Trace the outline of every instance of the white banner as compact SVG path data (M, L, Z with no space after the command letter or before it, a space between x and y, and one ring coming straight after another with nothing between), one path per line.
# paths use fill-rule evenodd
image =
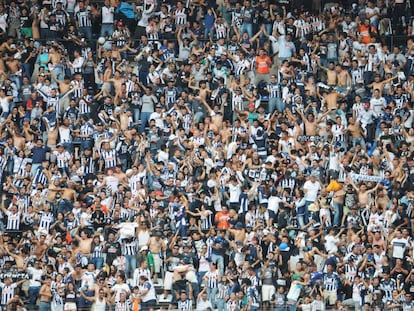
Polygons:
M355 174L354 173L350 174L350 176L353 181L364 181L381 182L383 179L383 177L379 176L364 175L360 174Z

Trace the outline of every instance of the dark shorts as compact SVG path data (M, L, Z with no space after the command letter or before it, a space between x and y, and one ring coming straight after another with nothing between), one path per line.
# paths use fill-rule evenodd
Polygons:
M152 300L150 300L146 302L141 302L141 307L143 311L147 310L156 306L156 300L154 299Z

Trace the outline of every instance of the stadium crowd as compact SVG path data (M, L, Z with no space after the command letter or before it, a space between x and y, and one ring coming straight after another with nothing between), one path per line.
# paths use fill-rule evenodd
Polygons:
M414 310L413 198L414 168L414 22L411 0L326 1L320 0L195 0L189 1L57 0L9 0L0 2L0 199L0 304L2 310L103 310L125 311L171 309L183 311L330 310Z

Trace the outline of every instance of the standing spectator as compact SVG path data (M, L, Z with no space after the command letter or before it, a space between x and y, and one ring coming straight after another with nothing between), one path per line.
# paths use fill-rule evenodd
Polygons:
M79 32L83 33L89 43L92 38L92 14L89 8L85 6L85 2L82 0L78 2L78 9L75 16L76 26Z

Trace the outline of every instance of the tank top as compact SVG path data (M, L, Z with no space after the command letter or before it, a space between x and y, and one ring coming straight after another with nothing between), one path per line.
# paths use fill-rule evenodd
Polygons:
M102 300L96 299L95 303L93 304L92 311L105 311L106 309L106 300L104 297Z

